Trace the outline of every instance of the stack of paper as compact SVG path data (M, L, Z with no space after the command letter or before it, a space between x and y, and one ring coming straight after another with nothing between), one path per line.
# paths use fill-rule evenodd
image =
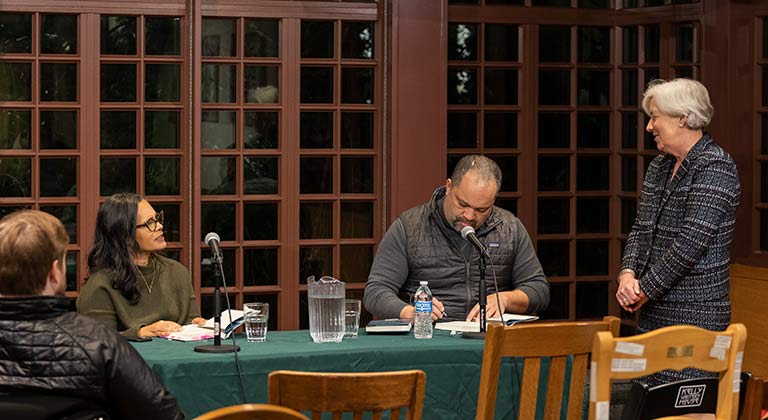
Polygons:
M210 339L214 338L214 317L207 320L203 327L192 324L182 326L181 331L168 334L163 338L180 341L197 341ZM224 310L221 314L220 322L221 326L221 339L227 339L233 331L243 324L244 320L243 311L239 310L231 310L232 318L234 318L234 322L230 322L229 310Z
M479 321L450 321L448 322L439 322L435 324L435 329L463 332L480 332ZM523 322L537 320L538 316L511 314L504 314L503 317L504 322L508 325L512 325L519 322ZM488 322L498 322L501 320L497 317L495 318L488 318Z

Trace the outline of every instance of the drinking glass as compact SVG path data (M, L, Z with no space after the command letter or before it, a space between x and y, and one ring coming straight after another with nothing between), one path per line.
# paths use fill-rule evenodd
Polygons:
M344 338L356 338L358 335L359 323L361 307L361 301L357 299L345 299L345 329Z
M244 310L245 328L248 342L262 342L266 341L267 331L267 325L269 314L269 304L257 302L258 303L248 303L244 304Z

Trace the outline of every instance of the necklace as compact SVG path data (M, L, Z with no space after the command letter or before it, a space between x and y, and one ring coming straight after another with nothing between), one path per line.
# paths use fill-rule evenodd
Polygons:
M157 272L156 268L153 263L153 273L151 282L147 282L146 278L145 277L139 268L137 266L137 271L140 276L143 280L147 288L150 295L152 292L152 287L153 287L156 276L156 272Z

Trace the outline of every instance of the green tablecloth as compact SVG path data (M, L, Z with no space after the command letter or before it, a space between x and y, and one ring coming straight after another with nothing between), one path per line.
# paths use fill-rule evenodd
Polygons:
M236 341L242 349L239 356L249 403L267 403L267 374L273 370L284 369L308 371L361 372L415 369L422 369L427 373L424 419L474 419L475 414L484 341L463 339L459 336L449 336L448 332L436 330L432 340L415 340L412 335L367 335L362 329L357 339L346 339L340 343L313 344L307 330L269 332L267 341L262 343L248 343L241 334ZM188 343L156 339L134 345L167 388L176 396L186 415L190 418L216 408L242 403L233 354L212 354L194 353L193 348L202 342ZM497 402L496 419L515 418L519 380L520 369L510 361L502 365Z

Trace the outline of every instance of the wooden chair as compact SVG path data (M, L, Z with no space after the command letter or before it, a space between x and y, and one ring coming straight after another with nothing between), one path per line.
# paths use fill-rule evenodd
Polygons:
M752 376L747 383L744 398L744 402L741 417L742 420L759 420L762 410L768 409L768 380L761 377Z
M426 374L421 370L363 373L338 373L306 372L279 370L270 373L268 379L268 399L271 404L277 404L301 411L310 411L313 419L320 420L323 412L333 413L333 420L340 419L343 412L352 412L355 420L362 419L363 412L372 412L372 419L381 419L383 411L390 410L390 420L399 419L401 408L407 408L406 420L420 420L422 416L426 378Z
M620 319L608 316L601 321L542 323L523 324L507 327L500 324L488 324L482 365L476 419L494 419L501 357L524 357L523 377L520 387L520 407L518 419L531 419L535 418L541 357L551 357L546 397L545 418L559 418L565 381L566 362L569 357L573 357L568 398L567 418L581 418L587 363L595 333L603 331L610 335L618 335Z
M296 411L289 408L270 404L242 404L217 409L201 415L195 418L195 420L309 420L306 416Z
M616 338L605 332L599 332L595 335L592 356L592 367L590 389L590 420L607 419L610 411L610 401L611 379L628 379L640 377L667 369L680 370L687 367L691 367L720 373L719 378L715 418L723 420L736 420L738 408L739 374L746 338L746 329L742 323L729 326L725 332L715 332L692 326L671 326L632 337ZM699 390L689 389L690 397L685 404L694 404ZM670 419L685 419L685 417L664 417Z

